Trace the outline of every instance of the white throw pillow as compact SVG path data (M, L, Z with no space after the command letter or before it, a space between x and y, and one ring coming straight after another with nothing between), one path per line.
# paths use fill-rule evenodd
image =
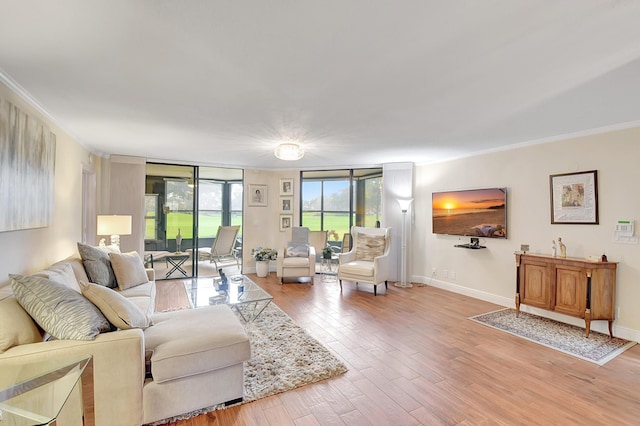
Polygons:
M136 286L147 283L149 280L142 260L137 252L133 251L128 253L118 253L110 252L109 256L116 279L118 287L121 291Z
M99 308L112 325L120 329L142 328L146 328L150 325L150 321L148 317L139 307L116 291L96 284L82 282L81 285L83 295Z

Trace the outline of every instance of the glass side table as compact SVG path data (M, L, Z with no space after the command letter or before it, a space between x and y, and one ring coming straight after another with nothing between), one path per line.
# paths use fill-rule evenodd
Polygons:
M76 385L81 379L89 388L92 406L93 389L92 355L84 355L65 359L49 360L35 363L21 364L0 364L0 425L55 425L59 415ZM88 410L84 410L84 425L94 425L93 406ZM83 400L87 399L83 393Z

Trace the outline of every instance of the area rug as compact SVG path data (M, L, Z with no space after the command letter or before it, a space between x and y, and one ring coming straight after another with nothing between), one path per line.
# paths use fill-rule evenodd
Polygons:
M521 311L517 319L515 309L503 309L498 311L475 316L468 318L474 321L551 348L599 365L603 365L629 348L637 343L591 331L588 338L585 337L585 329L527 313Z
M244 398L241 404L253 401L336 376L347 371L346 366L317 340L309 335L275 304L271 303L253 322L245 323L245 327L250 338L252 358L244 364ZM216 410L226 408L221 404L154 423L155 426L193 417Z

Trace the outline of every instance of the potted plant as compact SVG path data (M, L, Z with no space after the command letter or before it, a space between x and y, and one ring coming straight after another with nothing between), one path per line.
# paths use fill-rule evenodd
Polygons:
M266 277L269 272L269 262L272 260L276 260L277 256L277 250L271 248L265 247L257 247L252 250L252 255L256 263L256 274L260 277Z
M332 247L328 244L323 248L322 253L324 259L329 259L329 261L332 257L333 252Z

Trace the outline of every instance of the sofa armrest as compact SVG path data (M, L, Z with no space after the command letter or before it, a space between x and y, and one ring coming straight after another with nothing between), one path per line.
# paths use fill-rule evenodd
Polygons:
M146 268L145 270L149 281L152 282L156 281L155 280L155 270L151 268Z
M144 339L142 329L132 329L100 334L94 341L64 340L55 340L17 346L10 349L0 355L0 368L9 368L14 365L38 362L53 358L70 358L88 354L93 355L94 395L94 404L96 425L134 425L142 424L142 389L145 376Z

